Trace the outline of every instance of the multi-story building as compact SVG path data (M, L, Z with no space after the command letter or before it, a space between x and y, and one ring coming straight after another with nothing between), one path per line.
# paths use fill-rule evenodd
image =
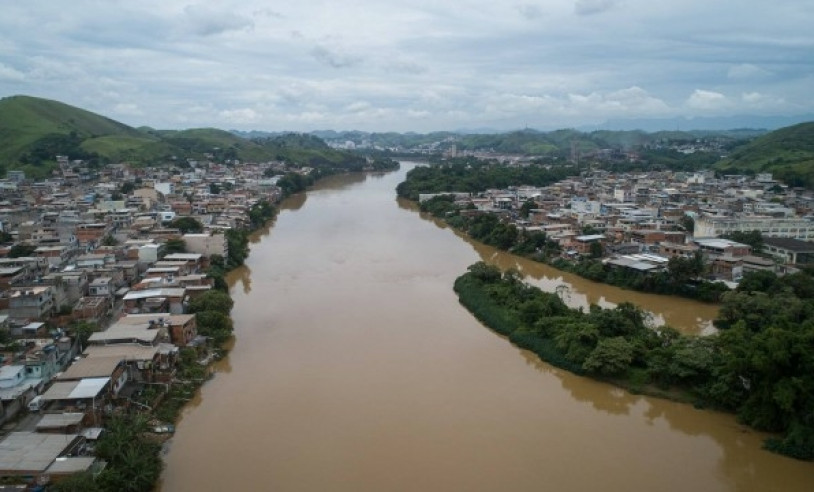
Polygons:
M695 220L694 237L716 237L734 232L747 232L755 230L760 231L764 237L783 237L804 240L814 240L814 221L798 218L780 218L753 216L748 217L705 217L700 217Z

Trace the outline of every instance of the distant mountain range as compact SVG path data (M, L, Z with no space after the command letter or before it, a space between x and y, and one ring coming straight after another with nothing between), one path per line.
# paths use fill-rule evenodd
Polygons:
M631 130L640 130L648 132L669 131L722 131L736 129L760 129L769 131L805 122L814 121L814 113L794 116L775 116L743 115L720 117L682 117L658 119L659 118L623 119L609 120L602 124L579 126L579 130L587 132L602 130L620 131Z
M437 152L452 149L557 156L569 156L573 145L582 153L607 148L634 149L643 145L667 141L689 141L710 137L729 141L732 147L740 145L728 158L717 165L722 169L753 172L771 172L790 183L814 187L814 122L794 125L770 132L743 128L746 117L661 120L627 120L608 123L590 131L570 129L545 132L531 129L500 133L482 133L464 134L454 132L414 133L372 133L356 131L317 131L307 134L254 131L250 132L227 131L211 128L180 130L158 130L146 127L134 128L106 117L56 101L26 96L14 96L0 99L0 168L11 169L23 168L32 177L44 177L53 169L56 155L65 155L72 159L82 159L95 166L111 162L129 162L137 164L185 163L189 160L212 159L219 162L232 160L253 161L280 159L317 167L343 164L355 166L364 161L360 156L328 147L325 142L342 145L352 142L352 146L409 149L420 148ZM777 125L803 118L814 120L814 115L795 117L749 117L756 127L773 128ZM652 133L621 128L644 128L650 126L674 129ZM706 129L688 131L693 127Z

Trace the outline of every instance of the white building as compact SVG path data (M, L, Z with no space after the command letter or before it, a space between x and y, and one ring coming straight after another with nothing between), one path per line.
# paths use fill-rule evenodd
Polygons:
M757 230L765 237L780 237L793 238L807 241L814 240L814 222L805 219L795 218L781 218L753 216L740 218L726 217L700 217L695 220L694 237L715 237L735 232L746 232Z

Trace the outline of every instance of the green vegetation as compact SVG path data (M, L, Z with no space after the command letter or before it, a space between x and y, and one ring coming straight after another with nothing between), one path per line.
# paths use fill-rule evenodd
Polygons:
M323 141L312 135L291 133L271 138L253 140L269 152L277 160L285 163L292 168L299 168L308 167L319 171L312 179L318 179L333 173L340 172L382 171L398 169L398 162L386 158L368 159L361 155L338 150L332 149Z
M697 254L694 258L673 257L669 260L666 271L642 273L626 269L610 267L595 258L581 258L575 261L559 258L549 259L548 263L558 269L576 274L587 279L628 289L657 294L674 295L707 302L719 302L722 295L730 290L724 283L701 280L706 268L701 255Z
M407 173L405 181L397 185L398 196L417 201L420 194L451 192L481 192L491 188L505 188L521 184L532 186L545 186L566 178L571 169L567 167L550 168L540 165L531 165L520 167L510 167L495 161L489 161L473 158L457 158L441 164L417 167Z
M501 273L496 267L480 262L469 267L468 272L457 279L454 287L461 303L486 325L521 347L532 351L552 365L614 383L633 392L663 396L735 412L741 421L757 429L778 433L778 437L766 441L767 449L801 459L814 460L814 314L814 277L804 273L752 282L747 279L745 285L761 285L764 291L738 291L724 294L720 319L716 321L721 333L704 337L686 336L669 327L650 328L643 312L627 302L612 309L603 309L593 304L587 312L568 308L559 297L523 283L516 272Z
M127 162L139 165L186 164L187 160L209 160L219 163L234 164L237 160L254 162L280 160L293 167L336 168L351 170L393 169L398 165L387 159L380 159L370 162L361 156L348 152L331 149L318 138L308 135L290 134L271 139L249 140L225 131L211 128L188 129L179 131L144 128L137 129L93 113L55 101L25 96L14 96L0 100L0 162L7 163L8 169L23 169L30 178L46 178L56 167L56 155L63 155L71 160L82 159L92 168L112 162Z
M15 243L9 250L7 257L12 258L24 257L28 257L32 255L38 246L28 244L20 243Z
M748 173L771 172L774 178L784 182L791 186L800 186L814 189L814 122L808 122L780 129L764 135L737 149L717 166L723 173Z
M164 254L182 253L186 253L186 242L182 239L168 239L164 244L164 248L163 250Z
M754 230L752 231L735 231L722 235L721 237L737 242L748 245L752 248L752 252L758 254L762 252L764 245L763 236L759 230Z
M177 218L170 223L170 227L178 229L181 233L185 234L190 233L200 233L203 229L203 224L199 221L193 217L186 216Z
M77 474L53 485L48 489L60 492L126 491L139 492L152 490L160 475L163 465L160 455L161 444L149 438L149 427L146 416L140 415L118 415L109 420L104 432L96 447L96 455L107 462L106 468L95 478L88 473Z

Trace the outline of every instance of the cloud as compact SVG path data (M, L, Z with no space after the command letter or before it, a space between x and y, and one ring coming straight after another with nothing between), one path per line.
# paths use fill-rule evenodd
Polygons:
M752 79L765 77L770 75L772 73L755 65L747 63L737 65L733 65L728 69L727 76L730 79L742 80L745 79Z
M259 114L254 110L250 108L238 108L240 109L225 110L219 111L218 116L222 119L233 124L253 124L260 121Z
M19 71L12 67L0 62L0 80L13 81L21 81L25 80L25 74Z
M707 110L713 110L725 108L729 106L730 102L724 94L718 92L696 89L689 97L686 102L686 105L690 108L704 111Z
M575 4L575 11L577 15L584 16L598 14L609 10L617 4L616 0L577 0Z
M366 101L357 101L348 105L343 109L348 112L355 113L366 111L371 108L371 104Z
M516 0L506 3L483 0L420 1L358 0L351 2L264 2L260 0L168 0L148 2L73 0L67 10L57 2L5 2L0 20L0 95L27 92L117 117L128 124L167 128L205 126L305 131L317 128L417 131L486 127L509 129L531 124L546 128L587 125L609 118L622 118L814 112L811 66L813 11L798 0L779 0L773 5L747 0L734 11L728 3L691 0L676 3L611 0Z
M543 17L543 12L540 6L532 4L522 4L515 7L521 16L529 20L534 20Z
M311 51L311 55L318 61L328 66L335 68L348 68L359 64L362 60L360 57L342 53L328 48L324 46L320 45L315 47Z
M757 92L744 92L741 96L742 101L748 106L753 109L765 109L782 110L786 106L786 102L784 98Z
M247 30L254 27L254 22L248 17L242 16L230 11L221 10L217 10L201 5L189 5L183 9L191 32L200 36L211 36L220 34L231 31Z
M117 114L125 116L140 116L144 114L140 109L137 104L129 103L118 103L113 107L113 111Z

